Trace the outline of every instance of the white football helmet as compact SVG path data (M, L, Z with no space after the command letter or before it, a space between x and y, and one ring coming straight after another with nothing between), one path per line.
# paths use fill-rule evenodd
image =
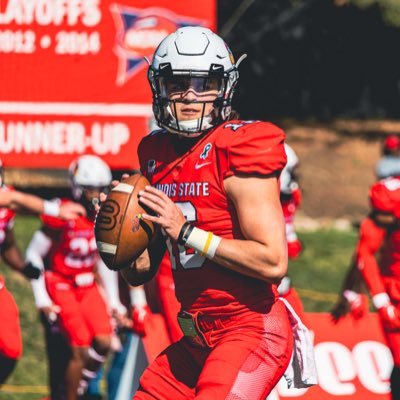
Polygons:
M153 111L158 124L169 131L187 137L197 137L205 130L209 129L227 119L231 112L231 101L239 77L238 66L245 57L245 54L235 63L232 53L222 38L206 28L197 26L182 27L168 36L161 42L155 51L152 62L149 67L148 76L153 95ZM191 103L199 103L203 105L203 110L201 118L191 120L179 121L174 110L176 103L189 103L184 99L171 100L169 90L171 86L181 88L182 93L186 91L191 87L198 93L203 93L209 91L210 86L218 92L217 97L214 101L207 101L197 100ZM212 110L209 114L205 115L206 103L213 105Z
M80 200L84 189L96 188L105 189L111 184L112 176L109 166L99 157L92 155L83 155L72 161L69 167L69 175L71 186L73 196L75 200Z

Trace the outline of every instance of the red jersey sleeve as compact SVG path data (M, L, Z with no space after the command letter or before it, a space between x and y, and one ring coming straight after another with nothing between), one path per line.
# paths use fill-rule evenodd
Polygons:
M40 217L42 221L44 227L50 230L54 230L56 231L62 229L67 223L68 222L58 217L55 217L42 214ZM69 200L63 199L62 200L58 199L55 199L51 201L59 202L59 204L63 204L69 202Z
M386 230L377 226L371 219L367 218L363 222L360 228L360 237L358 242L356 255L357 259L357 266L363 277L372 296L379 293L385 292L385 288L375 256L381 247L386 235Z
M221 175L222 179L237 174L251 174L268 175L276 172L279 174L286 164L286 154L284 148L284 144L285 134L281 129L271 123L261 122L256 122L234 121L225 124L222 128L224 131L220 138L216 143L217 157L219 161Z

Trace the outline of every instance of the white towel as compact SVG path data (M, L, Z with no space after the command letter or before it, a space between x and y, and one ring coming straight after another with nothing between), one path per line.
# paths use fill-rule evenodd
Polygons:
M284 375L288 385L288 388L306 388L318 383L314 354L313 340L309 331L286 299L280 297L279 299L284 302L287 309L294 339L292 356L288 367Z

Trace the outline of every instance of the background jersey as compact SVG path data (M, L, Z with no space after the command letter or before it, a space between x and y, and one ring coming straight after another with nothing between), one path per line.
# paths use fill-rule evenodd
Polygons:
M370 201L373 208L382 212L391 213L400 218L400 177L391 177L380 181L376 183L371 187L370 194ZM382 245L380 255L380 268L383 276L400 278L400 227L398 222L396 227L391 229L385 230L385 236L381 238ZM369 224L365 224L363 229L368 230L370 236L375 237L378 243L378 234L374 231L380 231L380 229Z
M7 208L1 206L0 211L0 248L4 241L6 236L7 231L13 227L15 215L15 212ZM2 191L7 191L14 190L11 188L6 186L2 186L0 189L0 197Z
M163 130L153 132L142 140L138 150L142 173L148 178L152 185L166 193L182 211L188 221L203 230L210 231L223 238L232 239L243 239L234 206L227 198L223 185L224 179L235 174L253 174L266 175L280 172L285 165L286 159L283 143L285 134L277 127L269 123L258 122L230 121L215 128L197 141L191 148L182 155L177 154L177 143L182 143L182 139ZM190 312L205 311L210 314L230 313L248 309L265 311L266 304L274 300L275 292L270 285L263 281L248 277L225 268L206 258L167 239L167 244L170 255L177 296L184 309Z
M65 276L72 277L78 274L92 272L98 260L98 253L94 233L94 222L86 217L82 216L75 220L64 221L59 218L46 216L41 216L43 223L43 229L47 235L52 239L52 245L46 259L46 263L51 270Z

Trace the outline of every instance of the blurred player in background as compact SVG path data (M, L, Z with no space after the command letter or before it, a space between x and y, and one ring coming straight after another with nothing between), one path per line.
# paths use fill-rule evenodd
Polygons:
M396 135L388 135L384 140L382 147L382 158L378 162L376 166L376 175L378 179L386 178L392 176L400 176L400 138Z
M364 234L360 237L357 250L358 257L357 265L372 297L372 301L379 314L386 339L394 360L394 367L390 378L392 399L400 399L400 261L400 176L382 180L373 185L370 191L370 200L372 208L371 218L364 223L369 225L363 229ZM379 250L381 254L378 265L375 255Z
M98 254L94 236L94 220L95 214L93 201L98 198L100 192L107 189L112 180L110 168L98 156L84 155L73 161L69 169L71 186L73 198L85 207L87 215L74 220L64 221L58 218L44 216L42 229L34 234L26 253L27 259L40 267L45 273L36 281L31 281L36 305L45 319L53 324L57 321L60 330L66 337L71 349L71 353L63 373L65 392L65 399L70 400L75 399L86 390L87 382L95 376L98 368L104 363L111 344L112 329L109 309L96 281L95 269L103 264ZM106 268L100 268L101 272L108 274L103 280L111 308L116 312L123 309L120 304L117 287L117 275ZM50 350L50 373L57 368L57 355L52 355ZM51 381L52 392L57 389ZM47 331L46 339L51 339L51 335ZM53 392L51 398L56 398ZM56 377L50 375L51 379Z
M81 205L70 202L64 206L60 206L59 204L44 200L36 196L14 190L4 184L4 172L2 163L0 159L0 249L1 255L5 263L15 270L21 273L28 279L38 279L42 271L30 262L26 263L23 259L16 243L13 229L15 212L34 213L38 214L42 213L63 218L67 217L71 219L85 213L84 209ZM0 385L4 383L15 367L18 360L22 353L22 340L20 328L18 309L13 297L6 287L4 277L0 276L0 319L1 323L0 334Z
M374 305L378 312L386 339L394 360L394 366L390 379L392 399L396 400L400 399L400 261L400 177L392 177L381 180L372 186L370 192L370 201L372 208L370 215L362 223L360 229L360 235L356 251L356 268L364 280L371 296ZM348 288L355 291L355 295L361 295L350 285L358 282L351 271L348 275ZM358 300L353 306L350 298L349 303L352 308L359 309L358 313L362 312L362 304Z
M178 319L184 337L161 353L142 376L135 399L218 399L242 397L263 400L279 380L289 363L292 349L292 336L289 319L283 303L278 301L275 286L286 273L287 264L284 220L279 199L278 177L286 162L283 131L271 124L260 122L228 121L233 93L238 79L238 65L223 40L206 28L188 27L180 29L163 40L156 51L148 74L153 93L153 107L157 121L164 129L153 132L140 143L138 152L142 171L153 185L140 192L140 201L156 213L157 218L144 213L143 218L161 225L166 236L151 244L149 250L152 265L144 272L131 267L121 271L126 279L136 286L154 276L165 250L165 240L169 250L178 299L182 306Z
M294 219L296 211L301 203L301 191L298 183L298 179L296 171L299 165L299 160L295 152L292 147L285 143L285 150L287 158L287 162L285 167L282 171L280 181L280 198L285 219L286 237L288 248L288 256L289 260L296 260L302 252L302 244L297 235L294 224ZM289 301L299 317L305 322L305 318L304 309L300 298L297 292L292 286L290 277L287 274L282 280L278 288L279 295Z

